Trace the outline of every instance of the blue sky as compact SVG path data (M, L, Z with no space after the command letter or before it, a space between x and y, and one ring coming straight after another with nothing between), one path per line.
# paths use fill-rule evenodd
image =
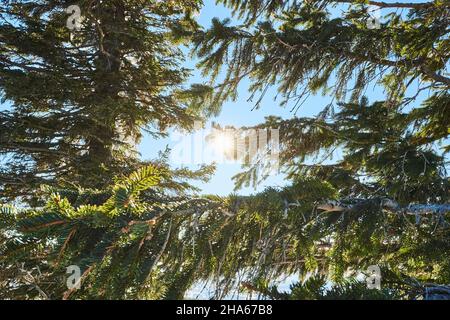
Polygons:
M220 114L216 117L209 120L209 124L214 121L223 127L229 125L238 127L255 125L263 122L266 116L275 115L283 118L302 117L314 117L327 105L332 102L331 97L319 95L311 95L296 113L291 112L292 104L284 107L279 106L281 99L274 101L277 92L275 87L270 88L264 98L259 109L253 111L254 103L247 101L250 95L248 91L249 81L243 80L239 88L237 101L230 101L225 103ZM216 173L208 183L195 183L204 193L222 195L233 193L234 185L231 177L242 171L239 164L218 164ZM139 146L140 153L145 160L156 158L159 151L163 150L168 146L173 149L177 142L173 137L156 140L146 134ZM214 16L220 19L232 18L230 10L220 5L216 5L214 0L204 0L204 6L199 16L199 23L205 28L209 27ZM246 195L260 191L269 186L282 186L287 183L282 175L274 175L258 186L256 190L252 188L245 188L238 191L239 194ZM374 84L368 87L365 94L371 102L384 100L384 93L381 87ZM184 67L192 69L192 76L189 83L202 83L206 82L195 67L196 61L188 59ZM415 102L423 101L427 94L423 92ZM340 15L340 11L337 7L332 14ZM189 164L189 168L194 169L199 166ZM386 14L388 9L384 9L380 15ZM409 107L415 107L417 103L412 103ZM408 2L420 2L420 0L412 0ZM334 156L339 156L339 149Z
M286 119L295 116L291 111L292 105L288 105L285 107L279 107L280 98L277 102L273 100L276 95L276 88L269 89L263 100L259 109L253 111L254 103L246 101L249 97L248 88L249 82L244 80L239 88L239 96L237 100L233 102L228 102L224 104L220 115L209 120L209 123L216 122L222 126L231 125L238 127L255 125L263 122L265 117L271 115L276 115ZM242 171L240 165L236 164L219 164L216 173L209 183L195 183L201 188L204 193L222 195L227 195L233 192L234 186L231 177ZM156 158L159 152L164 150L167 146L173 149L177 142L172 135L164 139L155 140L150 135L145 135L138 147L143 160L147 160ZM220 5L216 5L214 0L204 0L205 4L199 16L199 23L206 28L210 25L212 18L216 17L223 19L231 16L230 10ZM299 117L314 117L325 106L331 102L331 98L326 96L316 95L308 98L295 115ZM257 190L250 188L240 190L239 194L248 194L260 191L267 186L283 186L286 182L283 176L272 176L264 183L258 186ZM196 60L186 59L185 67L192 69L192 76L189 83L203 83L207 81L199 73L195 66ZM371 102L378 100L383 100L383 93L380 87L376 87L371 86L366 93ZM7 103L0 105L0 109L7 109L9 105ZM189 168L196 169L198 165L190 165ZM418 0L411 0L411 2L418 2ZM423 96L417 100L422 101ZM338 9L334 14L339 14ZM178 166L174 162L173 167Z
M281 99L274 101L276 94L276 88L269 89L258 110L252 110L255 104L247 101L250 95L248 92L249 81L244 80L239 88L239 96L237 100L225 103L219 116L210 119L209 123L216 122L222 126L231 125L238 127L255 125L263 122L266 116L275 115L285 118L290 118L294 116L294 113L290 111L293 105L288 105L284 107L279 106ZM208 184L202 183L196 184L202 189L204 193L222 195L227 195L233 192L234 186L231 177L242 171L239 164L218 164L216 173ZM166 146L173 148L177 142L173 137L156 140L146 134L139 147L139 150L143 159L151 159L157 157L158 152L165 149ZM223 19L231 16L230 10L220 5L216 5L214 0L204 0L205 5L199 16L199 23L206 28L211 24L212 18L216 17ZM318 95L314 96L310 96L295 115L301 117L307 116L312 117L322 110L322 108L333 100L329 97ZM280 175L276 176L272 176L259 186L256 190L252 188L247 188L239 190L239 194L248 194L263 190L267 186L283 186L286 182L283 176ZM195 66L196 61L188 60L185 66L193 70L193 74L190 80L191 83L202 83L206 81L199 73ZM382 93L378 88L377 92L367 92L367 95L373 100L382 99ZM187 166L193 169L198 166L193 165Z

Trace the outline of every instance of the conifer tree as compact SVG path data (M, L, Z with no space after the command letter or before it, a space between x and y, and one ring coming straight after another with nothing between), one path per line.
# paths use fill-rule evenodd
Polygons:
M448 40L449 2L437 0L420 3L390 3L379 1L344 1L336 0L282 1L220 0L219 2L231 8L237 17L243 20L242 25L230 25L230 20L220 21L214 18L210 29L198 32L194 35L195 51L201 60L199 64L205 74L210 76L216 90L204 90L205 96L211 104L220 107L220 102L236 97L238 85L243 78L248 77L252 84L250 89L253 97L258 98L255 102L256 107L260 106L261 98L270 86L276 86L284 97L283 103L294 100L293 112L297 109L306 96L320 92L335 97L336 101L343 101L347 98L356 103L369 85L378 84L386 90L388 102L397 106L403 102L416 98L416 93L429 89L435 92L446 92L450 85L448 74L449 44ZM222 80L220 70L226 65L225 75ZM413 92L412 96L405 96L408 88Z
M293 184L285 189L271 189L249 201L246 222L258 218L257 234L240 230L238 235L263 246L246 254L253 259L247 266L255 272L254 282L268 282L284 274L300 273L303 281L309 272L322 272L335 281L340 281L349 270L363 270L369 265L381 265L400 277L409 276L425 282L449 284L449 181L447 170L450 87L448 75L449 47L448 31L450 10L448 1L431 1L420 3L391 3L378 1L272 1L218 1L229 7L244 23L232 27L229 21L213 20L211 28L193 34L194 52L201 60L199 65L212 81L204 88L202 100L218 110L223 101L236 98L238 85L247 77L251 82L250 93L256 108L262 107L262 99L270 86L275 86L282 97L281 105L292 105L292 111L297 112L310 94L322 93L331 96L336 102L318 109L316 118L295 117L285 120L275 116L253 129L280 128L280 163L284 172ZM264 180L265 162L257 161L245 165L245 171L235 177L238 187ZM371 103L363 94L373 86L384 89L385 100ZM328 162L335 150L342 150L343 156ZM379 20L374 22L369 10L380 12ZM244 245L235 243L234 248Z
M105 188L45 188L50 195L46 207L20 211L8 205L2 206L0 241L1 294L13 298L126 298L181 299L195 282L200 281L216 288L212 298L222 298L231 292L255 291L264 296L276 299L401 299L430 298L448 294L450 262L449 183L446 160L450 98L448 94L448 1L403 3L340 1L286 1L220 0L244 20L243 25L234 27L215 20L210 30L192 32L176 26L177 36L191 36L205 73L212 76L210 84L193 87L182 95L195 93L199 96L192 101L194 110L203 105L210 112L219 111L222 101L235 97L238 83L246 76L253 82L251 93L264 93L268 86L278 85L286 103L293 100L301 103L305 94L322 90L334 97L338 103L322 108L316 118L294 117L288 120L273 116L254 128L280 128L280 165L292 182L284 188L270 188L251 196L199 197L186 193L188 185L176 177L201 177L209 168L197 174L184 170L172 171L160 161L126 176L122 175ZM347 280L347 275L356 276L373 264L382 268L382 291L370 291L361 283ZM68 290L64 280L67 265L80 265L83 274L81 290ZM262 167L250 164L236 179L238 186L261 179ZM389 12L376 30L368 23L367 3ZM362 94L370 83L386 88L386 100L369 102ZM272 282L287 275L298 275L299 281L289 293L280 292ZM330 163L321 162L339 148L343 155ZM339 18L331 14L330 8L337 4L346 9ZM220 79L220 70L226 66L225 79ZM323 287L330 281L334 284L327 290ZM425 90L431 91L427 98L423 98Z
M212 173L208 167L197 173L184 170L172 172L158 161L126 177L119 177L114 185L103 190L45 188L48 204L42 208L17 210L10 206L2 206L0 262L3 271L0 280L0 291L3 297L15 299L183 299L192 285L199 282L216 288L212 298L222 298L233 292L255 291L274 299L371 298L424 298L426 293L443 294L449 289L438 284L449 284L449 206L396 208L388 201L378 198L362 201L341 201L338 207L327 208L322 204L329 199L339 199L339 189L317 176L298 177L294 185L279 189L270 189L249 197L235 196L225 198L192 196L184 178L201 178ZM371 265L379 265L382 269L382 292L368 290L360 283L348 283L345 274L353 270L354 276ZM274 280L293 274L299 275L300 282L290 294L280 294L272 285ZM332 280L337 286L329 293L319 287L303 288L311 273L316 273L321 283ZM68 266L80 267L81 287L77 289L67 287Z
M217 229L221 225L217 223L227 206L217 198L201 198L191 196L192 187L184 181L191 178L206 179L211 173L212 168L206 167L196 172L185 170L172 171L160 160L155 163L149 164L128 176L118 177L113 185L102 190L80 188L74 189L59 189L48 186L42 186L48 200L44 207L36 209L16 210L9 206L1 206L0 245L2 273L0 277L0 293L2 298L26 299L142 299L183 298L185 292L196 279L202 279L211 274L208 256L204 251L206 244L202 233ZM71 274L67 274L68 266L80 270L79 287L69 278ZM208 225L209 230L201 230L202 223Z
M170 125L189 129L197 114L188 110L181 97L182 85L189 71L181 67L183 56L170 34L173 29L181 32L197 27L191 16L199 8L201 0L180 1L86 1L37 1L7 0L0 5L0 91L2 100L8 107L0 112L0 150L2 157L0 176L1 196L13 199L18 196L32 197L39 185L68 182L87 187L106 187L117 173L130 171L138 162L136 146L144 129L156 136L161 136Z

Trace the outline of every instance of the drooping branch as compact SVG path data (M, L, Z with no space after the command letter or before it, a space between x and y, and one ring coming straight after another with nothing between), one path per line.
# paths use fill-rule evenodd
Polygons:
M425 66L421 66L421 68L420 68L423 73L432 79L438 82L440 82L449 86L450 86L450 78L446 77L432 71L427 67Z
M379 1L368 1L367 5L368 4L372 6L376 6L382 8L401 8L420 9L427 8L433 6L433 2L426 2L418 3L408 2L410 3L396 2L390 3ZM333 2L343 3L354 4L360 4L356 1L348 0L333 0Z
M424 287L424 300L450 300L450 286L445 286L433 284L425 284Z
M411 204L406 207L400 206L396 201L389 199L366 199L362 200L358 200L353 203L349 204L337 202L329 202L318 206L317 209L327 212L349 212L356 211L368 205L378 203L381 209L394 213L402 213L411 215L415 215L444 214L450 212L450 204Z

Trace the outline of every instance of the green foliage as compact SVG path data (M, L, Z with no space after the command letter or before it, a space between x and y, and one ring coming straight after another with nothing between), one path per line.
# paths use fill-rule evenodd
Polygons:
M395 104L403 102L408 88L413 92L421 92L426 89L436 90L442 93L448 90L450 83L448 76L449 42L447 29L449 18L448 1L430 1L420 4L406 5L405 10L395 10L399 3L387 6L382 2L374 3L381 11L380 28L372 28L368 22L370 18L367 5L354 1L272 1L224 0L219 2L233 9L237 16L245 20L242 25L230 26L230 20L221 21L213 20L210 29L196 32L193 36L194 51L200 59L198 66L211 77L211 82L216 91L214 95L208 94L208 102L217 109L224 100L236 98L238 85L246 77L251 81L251 99L258 95L254 107L260 107L262 99L270 86L277 86L280 95L285 96L282 105L294 100L293 111L297 111L308 95L321 92L342 101L349 97L352 103L358 101L366 89L375 82L383 86L388 94L388 102ZM221 70L226 65L225 77L218 79ZM412 87L419 82L418 90Z
M415 112L406 114L380 101L369 106L364 98L359 104L345 103L339 105L339 109L331 114L326 113L317 119L299 118L284 120L274 117L269 118L257 129L280 128L281 145L280 164L293 182L292 187L278 194L290 204L288 212L295 212L300 219L287 221L280 226L280 221L267 225L267 230L281 230L274 239L266 238L271 255L265 258L269 261L285 264L280 273L295 271L305 276L307 272L319 271L336 281L342 281L346 272L352 268L362 269L372 264L386 264L393 273L403 273L421 280L447 284L450 280L446 271L449 264L449 213L448 206L441 212L412 216L399 209L390 212L384 205L387 199L393 199L405 207L415 203L448 203L449 182L445 166L445 157L432 144L442 139L442 135L427 135L427 139L423 139L423 133L435 120L421 117ZM435 110L448 104L448 95L436 95L424 102L424 108L434 105ZM341 148L343 156L326 164L318 162L317 158L325 159L335 148ZM348 208L334 211L332 205L328 211L318 209L326 200L339 200L337 204ZM287 247L298 246L296 250L290 251L283 248L283 256L273 255L282 245ZM249 180L245 173L238 176L238 183ZM249 165L249 172L263 169ZM273 204L274 199L266 197L268 203ZM442 132L441 126L435 132ZM443 121L448 127L448 119Z
M262 285L256 287L250 286L248 287L258 292L268 298L278 300L390 300L397 299L401 296L399 290L385 289L381 290L373 289L368 289L366 283L353 279L347 280L337 284L330 285L326 277L319 275L309 277L309 278L303 282L298 282L290 286L290 292L280 292L275 285L270 287Z
M138 298L159 299L181 299L195 282L204 281L217 285L214 297L219 298L239 288L242 283L267 283L279 277L295 273L305 280L311 272L318 272L339 283L345 283L345 273L349 270L363 270L372 264L382 264L394 278L406 276L430 283L448 283L450 261L447 253L450 249L448 223L424 216L418 224L413 215L393 214L386 210L381 199L358 203L345 212L324 212L316 208L327 199L338 198L339 192L331 184L312 177L299 179L292 186L281 189L269 189L259 194L246 197L234 196L224 199L212 196L199 198L187 195L172 195L160 187L169 180L176 181L173 172L161 170L153 165L116 180L114 185L103 191L81 189L57 191L53 189L46 206L40 209L20 211L12 215L12 220L2 227L1 256L0 263L4 271L0 288L3 296L18 299L43 298L62 299L134 299ZM358 283L345 284L325 293L320 286L294 288L292 299L347 298L369 299L388 298L395 288L386 283L386 292L368 292ZM83 273L81 290L68 290L65 281L65 270L68 265L79 265ZM22 280L23 273L31 273L37 278L33 281ZM448 220L449 211L440 216Z
M448 3L440 1L406 5L407 14L388 11L379 30L367 27L367 10L360 1L346 5L340 16L333 16L330 9L337 1L286 1L220 0L244 20L241 26L214 20L209 30L199 30L191 15L201 6L199 1L172 2L103 1L101 11L97 2L79 2L86 17L81 31L70 37L65 25L65 1L31 3L17 0L2 5L3 22L17 14L17 24L0 22L0 83L3 97L13 103L12 110L0 114L0 149L13 160L3 167L0 175L2 198L31 195L36 201L31 209L16 210L7 205L0 206L0 296L16 299L182 299L193 284L201 281L217 286L213 298L222 298L242 285L275 299L410 299L423 295L423 286L418 289L410 283L450 284L449 183L447 172L449 114L448 43ZM189 128L200 113L217 114L223 101L236 98L238 85L246 77L250 77L252 97L259 92L258 108L268 87L277 86L286 103L296 98L295 112L306 95L322 91L341 102L324 107L316 118L283 119L273 116L255 129L280 128L280 166L292 183L284 188L269 188L252 196L198 197L187 179L207 180L214 167L204 166L195 173L185 168L169 170L166 151L158 162L143 164L136 159L128 139L139 140L142 126L151 132L173 126ZM172 45L191 39L205 76L209 75L212 82L185 90L181 86L188 72L177 66L183 57ZM347 277L350 270L364 270L370 265L383 265L383 291L369 291L362 283ZM263 161L236 176L237 186L256 184L265 177ZM69 290L66 286L66 266L77 265L82 269L81 290ZM300 280L288 294L268 285L279 277L296 274ZM362 96L369 83L385 88L386 100L371 103ZM343 155L329 160L336 149ZM49 184L38 192L37 186L44 182ZM425 88L430 90L427 99L422 99ZM224 79L220 70L227 65Z
M284 119L274 116L252 129L280 129L280 166L293 184L284 190L269 190L261 194L264 200L258 206L260 194L249 200L238 223L249 229L237 231L241 238L261 245L259 253L251 250L239 253L253 258L248 265L258 282L266 283L283 274L299 273L303 278L308 272L319 271L335 281L343 281L344 275L351 268L363 268L371 264L386 264L393 274L406 274L420 280L448 284L449 225L448 218L449 182L447 171L448 138L450 125L447 111L449 103L448 52L449 5L447 1L431 1L415 4L372 2L382 13L380 29L372 29L367 22L369 17L365 2L337 1L274 1L222 0L244 24L232 26L229 20L214 20L210 28L193 33L194 51L200 59L199 66L210 79L214 94L208 92L203 99L216 109L226 100L236 98L238 85L246 78L250 81L250 101L256 97L255 108L261 107L262 100L269 87L275 86L283 99L281 106L293 102L292 111L296 113L308 96L322 92L338 101L319 110L317 117ZM235 177L237 187L259 184L272 164L268 161L248 161L244 167L245 171ZM406 213L408 207L418 203L423 205L442 204L445 209L415 216ZM362 94L373 85L387 92L384 101L370 103ZM319 209L326 199L335 200L328 210ZM336 293L348 290L358 292L358 284L351 288L336 289ZM232 247L247 247L236 240ZM386 203L396 203L396 208L387 208ZM247 221L257 221L261 224L246 225ZM278 218L264 220L265 214ZM332 210L341 205L347 209Z
M185 33L198 27L191 15L201 7L201 1L193 0L179 2L167 1L65 1L38 1L33 3L21 0L5 1L0 5L0 98L8 107L0 112L0 149L2 163L0 168L1 198L35 200L35 191L41 184L58 185L69 183L88 188L102 188L108 186L116 174L127 174L137 168L139 162L136 147L142 136L143 129L155 136L163 136L168 127L192 128L194 122L203 110L188 109L185 100L195 92L184 92L183 83L190 73L180 66L185 56L172 40L171 32ZM70 15L64 11L73 3L80 7L82 19L81 30L70 30L66 25Z
M332 115L328 114L318 118L296 118L285 120L274 117L268 118L264 124L254 127L258 129L280 128L280 164L287 175L293 179L310 176L327 181L340 191L339 198L352 198L384 197L393 199L402 204L435 202L444 204L448 199L449 180L447 176L445 147L440 150L435 146L439 143L445 143L448 136L444 131L449 125L448 118L442 118L438 127L434 117L423 117L424 113L431 109L444 111L450 100L448 94L432 96L425 101L422 108L416 109L410 113L406 113L383 102L378 102L368 105L366 99L362 99L360 103L341 103ZM235 177L238 185L250 182L249 172L263 172L268 164L262 161L247 163L247 171ZM329 160L330 156L337 149L342 150L342 156Z
M176 285L176 296L181 298L191 282L197 277L207 277L207 273L194 276L193 271L200 268L198 258L201 252L187 250L197 231L190 227L193 221L200 218L199 214L220 216L220 202L209 200L166 195L157 190L157 186L164 181L169 173L150 165L142 168L126 177L119 178L113 186L104 192L82 189L72 190L68 199L60 194L68 194L66 189L60 193L55 189L44 208L35 210L25 210L15 216L14 221L8 227L15 231L9 234L0 244L1 257L0 264L7 270L13 270L18 265L39 269L41 273L39 281L35 284L40 290L35 289L30 283L19 281L17 275L6 273L2 280L2 289L6 292L3 296L18 299L42 298L41 292L45 293L46 298L58 299L101 298L105 299L170 298ZM66 288L65 276L66 266L77 265L82 269L82 288L78 290L70 290ZM180 287L180 278L187 278L187 285ZM12 212L8 208L3 210L4 214ZM104 200L103 194L109 194L108 199ZM198 242L204 241L199 237Z

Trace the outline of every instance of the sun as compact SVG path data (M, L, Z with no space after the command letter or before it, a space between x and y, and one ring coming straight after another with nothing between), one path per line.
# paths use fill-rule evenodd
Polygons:
M233 135L226 132L221 132L216 134L212 142L212 146L215 151L219 154L227 154L233 151L234 149L234 139Z

